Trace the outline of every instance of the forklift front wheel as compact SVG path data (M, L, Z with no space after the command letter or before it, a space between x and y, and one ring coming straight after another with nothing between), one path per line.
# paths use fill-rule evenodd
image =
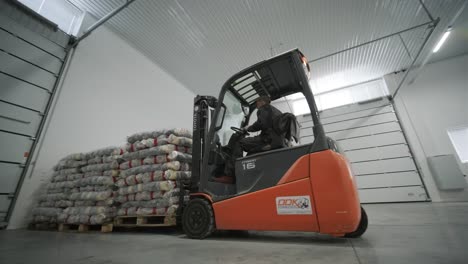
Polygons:
M357 229L353 232L345 234L345 237L350 238L356 238L360 237L364 234L367 229L368 225L368 218L366 213L363 207L361 205L361 219Z
M213 209L211 205L207 200L200 198L194 198L188 202L184 209L182 217L182 226L185 233L189 238L196 239L203 239L210 235L214 231L215 227L215 223Z

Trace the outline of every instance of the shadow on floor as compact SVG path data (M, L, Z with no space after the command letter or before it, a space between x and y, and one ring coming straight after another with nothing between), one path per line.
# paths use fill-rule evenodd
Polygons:
M350 245L345 238L338 238L326 235L316 234L318 233L296 232L278 232L244 231L218 231L208 238L209 240L226 241L237 241L241 242L245 241L254 242L276 243L303 244L309 244L313 245L315 244L330 245L342 247L349 247Z
M176 236L183 235L183 231L179 228L173 227L156 227L158 228L150 227L114 227L113 230L114 233L122 233L129 234L133 233L136 234L140 233L145 234L170 235Z
M350 245L347 239L334 237L315 233L299 232L276 232L244 231L235 230L229 231L215 231L210 237L206 238L206 240L241 242L259 242L272 243L309 244L314 245L312 244L332 245L342 247L349 247ZM149 234L173 236L182 239L188 239L181 229L170 227L165 228L115 228L115 232L129 234L129 233L136 234Z

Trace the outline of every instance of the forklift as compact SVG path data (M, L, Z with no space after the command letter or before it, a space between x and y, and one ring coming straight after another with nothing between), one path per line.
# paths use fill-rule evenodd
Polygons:
M310 67L306 58L299 50L295 49L256 64L239 72L228 79L222 87L218 98L207 96L197 96L194 101L193 130L192 177L188 185L189 199L183 202L182 209L181 225L188 238L199 239L206 238L216 230L295 231L313 232L340 237L358 238L366 231L368 222L366 213L360 204L356 183L348 161L335 142L325 134L319 115L312 91L309 85ZM227 162L226 147L231 139L246 136L244 130L240 129L248 124L255 109L256 100L261 96L269 96L272 101L301 92L309 105L313 125L311 129L314 139L314 143L292 146L292 136L283 138L288 146L261 152L238 156L233 167L235 180L231 182L216 182L216 174Z

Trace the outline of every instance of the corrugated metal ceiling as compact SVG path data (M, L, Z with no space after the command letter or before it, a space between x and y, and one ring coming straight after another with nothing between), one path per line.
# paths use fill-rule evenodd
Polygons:
M428 17L417 0L313 0L297 0L293 1L271 0L165 0L159 1L137 0L115 17L110 20L107 25L144 54L163 68L195 93L216 95L224 81L238 71L268 57L296 47L300 48L310 60L429 21ZM396 36L312 63L314 92L323 92L334 88L377 78L408 66L411 60L399 37ZM425 0L426 4L433 16L442 18L423 55L427 54L453 16L463 4L463 0ZM89 0L71 0L75 5L99 18L125 2L124 0L93 1ZM427 28L420 28L401 35L407 43L411 56L415 56L427 32Z

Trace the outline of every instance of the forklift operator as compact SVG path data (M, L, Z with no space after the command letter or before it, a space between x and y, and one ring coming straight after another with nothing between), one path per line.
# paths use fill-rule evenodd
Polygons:
M270 104L272 100L267 96L261 96L256 100L257 114L257 121L250 126L241 129L247 132L254 132L261 131L260 135L252 137L247 137L240 140L240 145L243 151L250 153L254 153L261 152L284 147L284 141L281 136L273 128L273 122L277 117L281 116L282 112Z
M270 104L271 100L268 96L261 96L256 100L257 114L257 121L250 126L242 128L243 133L237 133L232 135L227 146L224 148L227 155L225 162L222 167L217 168L214 174L219 174L212 179L217 182L230 183L234 183L235 167L235 160L243 156L242 152L244 151L249 154L262 152L283 147L285 146L285 144L282 136L277 133L273 128L273 121L278 117L282 115L281 111L274 107ZM256 132L261 131L260 135L252 137L243 137L249 132Z

